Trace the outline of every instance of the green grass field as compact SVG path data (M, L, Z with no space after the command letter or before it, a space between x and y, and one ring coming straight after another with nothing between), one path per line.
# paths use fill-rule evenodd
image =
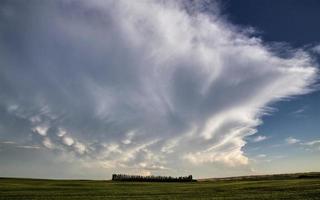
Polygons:
M301 199L305 200L312 199L320 199L320 178L295 178L268 180L231 180L205 181L185 183L153 183L98 181L80 180L48 180L26 179L22 179L0 178L0 200L38 200L42 199L46 200L69 199L89 200L94 199L183 199L292 199Z

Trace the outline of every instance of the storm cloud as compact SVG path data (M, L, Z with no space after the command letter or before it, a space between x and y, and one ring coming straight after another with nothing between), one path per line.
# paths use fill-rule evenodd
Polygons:
M4 141L13 141L20 145L34 145L45 149L61 159L75 159L94 169L99 168L114 171L145 174L156 173L179 173L175 169L190 171L195 167L220 165L229 167L246 166L250 163L242 149L246 144L246 137L256 133L256 127L262 123L261 117L269 112L271 103L297 95L305 94L311 91L317 72L315 63L311 56L302 49L289 49L283 46L264 43L259 37L254 36L252 29L233 25L220 15L217 3L209 5L214 9L209 13L203 10L203 4L187 3L183 1L127 1L117 0L97 1L34 1L3 1L0 12L0 138Z

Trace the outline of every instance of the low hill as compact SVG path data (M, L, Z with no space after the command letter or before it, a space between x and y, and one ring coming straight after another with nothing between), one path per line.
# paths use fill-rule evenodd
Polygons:
M245 180L243 181L250 180L276 180L289 179L314 178L320 178L320 172L309 172L305 173L297 173L279 174L260 175L241 176L229 177L215 178L211 178L197 179L197 181L217 181L236 180Z

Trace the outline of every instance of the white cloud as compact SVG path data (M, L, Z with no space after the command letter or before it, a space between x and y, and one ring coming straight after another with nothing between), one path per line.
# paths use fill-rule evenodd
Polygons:
M300 142L300 140L293 137L289 137L285 139L286 143L291 144L295 144L299 142Z
M320 45L317 45L312 48L313 52L314 52L320 55Z
M293 112L294 115L295 113L295 115L303 113L305 110L306 109L302 108L300 109L299 109Z
M65 136L67 132L65 132L67 131L62 128L59 128L57 134L58 137L62 137Z
M63 143L66 145L70 146L74 144L74 142L73 138L72 138L68 136L64 136L62 139Z
M117 144L111 143L113 144L107 145L107 148L106 148L108 152L114 152L119 153L123 152L119 149L119 145Z
M262 135L257 135L259 136L254 137L252 141L255 142L259 142L263 141L267 139L267 137Z
M85 145L79 142L76 142L74 145L75 151L80 154L84 154L86 151L87 150Z
M130 132L126 134L126 138L122 141L123 144L127 144L127 145L131 143L133 138L135 134L135 132L134 131L130 131Z
M264 154L260 154L256 156L259 158L266 158L268 156Z
M0 143L5 144L16 144L16 142L12 141L3 141Z
M35 145L23 145L13 141L0 141L0 145L1 144L11 145L17 148L26 149L40 149L40 147Z
M174 148L178 145L179 141L179 139L175 138L177 139L173 139L166 141L166 142L163 146L162 145L161 152L166 153L168 153L169 154L174 152Z
M32 116L30 119L31 122L33 123L37 123L41 122L41 120L40 116Z
M42 143L45 147L49 149L53 149L54 147L53 143L52 143L50 139L51 138L45 137L42 142Z
M219 151L214 152L202 153L204 152L190 153L185 155L184 158L185 159L196 165L199 165L210 162L216 162L221 163L221 162L229 166L245 165L248 164L248 158L241 153L243 152L237 152L240 150L236 149L235 151L225 151L217 152Z
M310 146L317 145L319 144L320 146L320 140L315 140L308 142L302 144Z
M48 132L49 127L45 125L39 125L41 126L37 126L32 129L32 130L42 136L46 136L47 134L47 130Z
M300 144L306 147L305 149L304 147L305 150L310 151L319 151L320 149L320 140L315 140L311 141L302 143Z
M28 149L40 149L40 147L38 146L22 145L21 146L17 146L17 148Z
M216 163L232 166L247 165L248 159L242 148L246 145L245 138L256 133L256 127L262 123L261 118L268 110L268 106L273 102L296 95L304 94L311 91L310 87L314 82L317 70L310 55L301 49L292 50L292 55L285 58L272 51L271 44L267 44L238 27L233 26L214 11L211 16L197 11L198 6L189 5L189 13L181 6L182 1L127 1L121 0L99 1L78 1L59 1L63 6L54 6L44 1L41 8L17 13L30 19L27 30L18 30L17 41L25 39L26 46L20 52L29 52L22 56L11 52L1 52L0 58L2 65L0 72L4 77L0 89L6 85L14 88L17 94L9 92L3 93L0 104L7 107L7 101L16 101L19 112L29 116L40 116L42 124L50 124L50 133L48 126L38 125L32 129L44 138L42 144L48 148L53 148L59 145L90 157L105 166L121 167L127 169L138 168L145 173L150 173L147 169L176 168L180 162L183 171L195 166L204 166ZM25 74L22 80L16 74ZM69 135L65 130L72 132L72 139ZM264 136L257 136L261 142ZM0 42L7 44L1 37ZM38 119L32 123L41 123ZM21 127L28 126L22 123Z

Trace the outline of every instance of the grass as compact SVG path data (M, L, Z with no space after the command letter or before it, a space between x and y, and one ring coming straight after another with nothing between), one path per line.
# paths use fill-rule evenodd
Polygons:
M227 180L203 181L187 183L152 183L130 182L97 181L85 180L51 180L29 179L0 178L0 200L57 200L63 199L70 200L73 199L82 200L118 199L203 199L281 199L301 199L305 200L312 199L320 199L320 178L284 178L283 179L249 180Z

